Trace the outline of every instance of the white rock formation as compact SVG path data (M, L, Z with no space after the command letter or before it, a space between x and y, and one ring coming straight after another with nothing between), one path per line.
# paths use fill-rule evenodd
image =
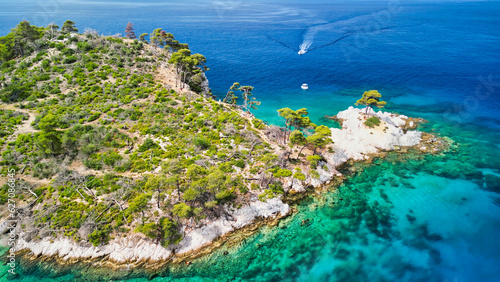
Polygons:
M82 246L76 242L68 238L60 238L52 241L47 238L37 241L32 241L28 242L23 239L23 234L20 235L14 250L30 249L36 255L43 255L50 256L57 255L65 260L73 258L95 258L109 255L109 258L119 262L150 260L154 261L167 259L172 256L172 251L159 245L155 244L149 240L136 236L132 238L124 238L113 240L108 244L103 246L95 247ZM208 223L201 227L187 231L183 239L178 246L177 253L181 254L196 250L211 242L215 239L236 229L250 224L256 219L260 217L266 218L278 216L278 213L284 216L290 212L290 207L277 198L270 199L265 202L257 201L234 211L228 211L232 216L234 220L219 219Z
M335 168L351 159L358 160L368 159L368 154L379 152L381 150L391 150L398 146L413 146L419 144L422 132L414 131L403 132L403 127L406 123L406 116L380 112L373 114L381 119L381 124L374 128L367 127L364 123L367 117L363 114L364 110L351 107L338 113L337 117L343 121L342 129L332 128L332 139L334 143L334 153L323 153L327 163L319 162L317 171L320 178L306 178L307 183L316 187L329 182L335 176L341 175ZM148 260L165 260L173 255L172 251L139 236L112 240L108 245L96 247L83 246L67 238L62 238L52 241L46 238L40 241L34 241L26 242L21 235L17 243L15 250L29 249L36 255L57 255L65 259L76 258L95 258L107 255L112 259L118 262ZM184 238L175 248L177 254L184 254L201 248L219 237L232 231L251 224L255 219L274 217L279 214L283 216L290 212L290 207L279 199L275 198L263 202L255 200L240 209L232 210L226 206L230 218L223 218L213 221L208 221L200 227L194 228L183 227ZM283 185L288 186L294 181L294 190L300 192L305 191L303 183L288 177ZM5 231L5 226L0 222L0 230ZM163 140L155 140L163 147Z
M397 146L413 146L419 144L421 137L421 132L417 131L412 131L404 132L402 126L406 124L407 117L402 115L397 115L386 112L380 112L373 114L381 119L381 124L374 128L369 128L364 124L365 120L364 110L352 107L337 114L337 118L342 119L342 129L338 129L332 128L332 139L334 142L335 155L327 160L337 166L349 159L360 160L368 158L367 154L375 153L381 150L392 150Z

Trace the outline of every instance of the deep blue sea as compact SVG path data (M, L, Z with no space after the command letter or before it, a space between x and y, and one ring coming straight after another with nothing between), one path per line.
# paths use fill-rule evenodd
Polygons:
M307 200L298 206L299 212L272 228L265 228L236 247L220 250L209 256L196 260L188 267L174 266L154 281L414 281L500 281L500 30L500 1L318 1L308 4L302 1L277 1L273 2L232 0L224 1L140 1L26 0L12 1L0 0L0 35L4 35L19 22L25 19L36 25L46 25L52 21L61 25L67 18L75 21L78 29L93 28L104 34L123 33L127 22L133 22L137 35L160 27L174 34L179 41L188 43L192 51L206 56L211 70L207 73L213 93L220 99L234 82L254 86L254 95L262 104L254 115L270 123L281 124L276 110L283 107L307 108L315 123L333 125L321 119L353 105L365 90L377 89L388 103L385 110L430 120L422 129L454 140L454 149L442 155L430 156L409 155L405 160L395 156L361 167L364 171L353 176L338 189ZM68 281L91 274L73 273L60 277L42 267L21 275L25 281ZM300 226L303 219L312 219L309 228ZM305 54L297 55L301 45L308 48ZM309 91L300 90L303 83L309 84ZM0 275L6 275L2 265Z

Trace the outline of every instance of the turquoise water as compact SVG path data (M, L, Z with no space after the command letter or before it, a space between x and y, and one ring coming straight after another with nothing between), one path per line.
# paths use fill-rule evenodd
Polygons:
M499 281L500 246L497 242L500 234L500 98L500 74L498 70L500 63L500 2L413 2L377 1L358 3L329 2L312 5L246 2L194 2L189 6L152 1L138 5L131 1L48 1L53 9L43 13L37 2L24 0L16 3L0 3L0 34L4 34L19 21L26 18L36 24L61 23L68 18L75 20L79 28L90 27L110 34L122 31L129 20L135 24L137 34L162 27L190 45L191 49L207 56L211 70L208 74L213 92L220 98L234 81L255 86L254 96L263 103L255 115L271 123L281 123L275 111L282 107L307 107L314 122L333 125L321 119L353 104L364 91L377 88L388 102L387 110L430 120L422 129L454 139L455 145L450 152L435 156L409 154L407 159L393 154L371 166L360 165L357 173L338 189L306 200L298 206L299 212L281 222L277 227L265 228L238 246L219 250L210 256L196 260L189 267L179 266L167 269L155 281L226 281L230 280L281 281ZM49 265L31 269L19 269L23 281L72 281L75 277L97 280L102 279L80 269L61 277ZM299 57L294 49L314 32L314 38L309 52ZM318 48L334 41L345 32L364 31L323 48ZM308 92L300 89L302 82L310 85ZM5 277L6 266L1 266L0 277ZM310 226L300 224L309 218ZM145 281L141 276L130 281Z

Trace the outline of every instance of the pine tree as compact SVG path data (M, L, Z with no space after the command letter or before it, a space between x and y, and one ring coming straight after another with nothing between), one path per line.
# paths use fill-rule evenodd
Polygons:
M379 108L383 108L387 103L385 101L381 101L380 99L382 95L376 90L371 90L369 91L365 91L361 99L357 100L356 105L365 105L366 107L365 114L368 114L368 111L372 108L370 107L375 106Z
M126 38L131 39L135 39L137 38L134 31L133 24L130 22L128 22L128 23L125 30Z
M315 155L318 148L320 149L324 148L327 144L332 143L331 136L331 129L326 126L322 125L315 127L315 132L313 135L309 136L306 138L308 143L312 144L314 146L314 150L313 155Z
M75 28L75 22L71 21L72 20L67 20L63 25L61 31L66 34L73 32L78 32L78 30L79 29Z
M224 103L235 105L237 101L238 97L239 96L236 96L234 91L239 89L238 88L240 87L240 83L236 82L235 82L229 89L224 99L223 100Z
M257 109L256 105L257 106L261 104L261 102L256 100L255 98L251 97L252 95L251 91L255 88L251 86L241 86L238 90L242 91L244 93L242 94L243 100L243 105L241 106L243 110L249 113L250 113L250 109Z

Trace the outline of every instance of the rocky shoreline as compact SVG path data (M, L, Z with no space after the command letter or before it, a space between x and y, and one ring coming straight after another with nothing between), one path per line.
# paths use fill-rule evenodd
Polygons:
M27 241L21 233L15 249L25 265L42 262L47 263L56 263L67 272L72 267L95 267L99 269L108 269L120 270L120 276L132 269L140 268L148 273L160 271L165 265L183 263L207 254L225 244L234 244L255 233L261 226L277 224L280 219L292 214L292 208L281 199L275 198L263 202L254 197L251 202L239 209L226 208L230 218L221 218L214 221L206 222L199 228L189 229L183 226L184 238L178 245L165 248L139 236L117 239L104 246L97 247L79 244L66 238L57 239L53 241L46 239L39 241ZM294 181L293 190L286 202L291 203L299 200L307 195L306 187L313 186L316 190L328 186L333 181L341 183L344 177L339 170L356 162L369 162L376 157L383 157L384 153L390 151L406 152L409 147L424 153L437 153L447 146L446 140L415 130L418 124L426 121L385 112L371 113L382 121L380 125L370 128L364 125L366 117L360 109L351 107L338 113L335 117L342 125L341 129L332 128L333 152L323 152L324 161L320 162L317 169L320 178L308 178L304 183L300 183L290 177L284 181L284 185L289 185Z

